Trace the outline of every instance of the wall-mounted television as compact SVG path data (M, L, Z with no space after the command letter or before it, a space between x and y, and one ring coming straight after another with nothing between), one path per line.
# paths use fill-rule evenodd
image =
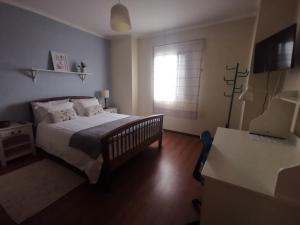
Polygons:
M259 73L268 72L293 68L294 64L295 45L297 28L297 24L295 24L283 30L260 42L255 45L254 64L253 73Z

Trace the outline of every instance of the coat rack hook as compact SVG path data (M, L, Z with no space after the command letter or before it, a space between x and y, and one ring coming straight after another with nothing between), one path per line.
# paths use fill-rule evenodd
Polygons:
M234 90L234 94L241 94L242 93L242 89L238 89L240 90Z
M228 94L224 92L224 97L230 97L231 99L232 95L228 95Z
M234 81L226 81L226 85L234 85Z
M244 71L240 71L240 65L238 62L235 67L228 67L226 64L226 70L234 70L234 79L230 80L225 77L223 78L226 84L232 86L231 93L230 95L224 92L224 97L229 97L231 98L230 103L227 122L226 125L227 129L228 128L230 127L230 123L232 111L233 103L234 99L234 95L242 93L243 89L243 85L241 85L238 87L236 87L238 78L246 77L249 75L249 71L247 69Z
M243 89L243 84L242 84L238 87L233 88L236 90L240 90Z
M228 71L232 70L236 70L237 67L228 67L228 65L226 65L226 70L230 70Z
M228 82L232 81L233 83L234 79L226 79L225 75L224 78L223 78L225 82Z
M247 68L245 71L243 71L237 72L240 74L249 74L249 72Z

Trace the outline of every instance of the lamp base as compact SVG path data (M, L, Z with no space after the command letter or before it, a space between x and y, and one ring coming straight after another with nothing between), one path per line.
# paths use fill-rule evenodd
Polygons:
M105 102L104 109L107 109L108 108L107 99L108 98L104 98Z

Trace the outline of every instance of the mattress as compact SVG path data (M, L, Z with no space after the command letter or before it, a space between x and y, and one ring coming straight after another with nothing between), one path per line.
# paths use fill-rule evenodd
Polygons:
M69 144L70 139L73 134L79 131L110 122L120 119L128 117L128 115L119 114L104 112L102 113L88 117L78 117L72 120L61 122L53 124L45 123L40 123L37 128L36 145L50 154L62 159L68 163L79 169L84 172L87 176L91 184L95 184L98 180L101 170L103 162L103 158L101 153L97 159L93 159L83 152L75 148L70 147Z

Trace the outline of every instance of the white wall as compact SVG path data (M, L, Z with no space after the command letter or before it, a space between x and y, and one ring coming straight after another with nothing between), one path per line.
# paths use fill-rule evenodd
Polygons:
M283 85L283 91L291 90L295 90L300 91L300 3L298 0L297 16L296 14L298 27L297 31L296 46L296 51L295 64L293 69L288 71L287 71ZM295 128L295 132L300 138L300 114L299 112L297 123Z
M222 96L226 86L223 80L226 65L234 65L239 61L242 68L246 68L248 65L254 26L254 18L248 18L242 20L230 22L192 30L188 30L175 33L163 34L152 37L146 37L139 40L139 69L138 112L142 115L149 115L153 113L153 46L199 39L205 39L205 45L203 65L204 70L202 74L201 80L199 104L199 115L197 120L190 120L168 117L164 117L165 128L186 133L197 134L206 129L214 133L218 126L225 126L227 118L229 103L229 99ZM238 128L239 124L241 107L241 102L235 99L232 117L231 127Z
M112 102L118 109L119 113L128 114L137 114L138 88L138 75L137 71L138 65L138 61L137 40L131 37L126 37L118 39L111 41L111 64L112 86L112 94L111 98Z
M295 67L291 70L287 71L287 72L283 86L283 90L299 90L300 92L300 2L298 2L297 15L296 14L298 27L297 31L296 48Z
M256 43L289 26L297 21L297 14L299 22L299 8L296 6L300 4L298 0L261 0L259 8L258 17L254 39ZM264 101L265 95L262 91L266 90L267 73L262 73L260 74L252 74L249 80L249 84L254 87L254 102L247 102L245 105L243 122L242 129L248 129L250 121L260 115L263 111L262 107ZM270 76L269 93L273 92L275 88L277 80L279 79L279 86L278 91L285 90L291 90L300 88L300 83L299 70L298 68L288 71L282 71L272 72ZM300 64L298 61L296 64ZM300 40L297 42L300 43ZM299 40L299 34L298 37Z
M134 114L138 114L138 61L139 63L138 56L138 40L134 38L131 39L132 58L132 113Z
M112 94L111 99L114 105L118 107L120 113L128 114L132 113L132 69L131 64L132 66L131 53L131 38L121 38L123 39L111 40L111 64L112 86Z

